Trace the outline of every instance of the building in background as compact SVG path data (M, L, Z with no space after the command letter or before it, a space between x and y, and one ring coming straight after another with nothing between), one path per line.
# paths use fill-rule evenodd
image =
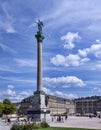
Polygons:
M101 96L96 96L81 98L76 99L72 101L72 100L67 99L58 97L51 95L46 95L50 98L48 98L48 103L50 111L50 114L53 115L60 115L58 114L66 115L70 115L85 116L91 116L89 115L101 117ZM30 101L31 98L32 100L34 95L32 96L31 96L22 100L20 104L19 110L20 114L24 114L26 115L30 107L31 108L33 104L34 106L33 102Z
M96 113L101 113L101 96L91 96L93 97L88 97L75 99L75 102L74 100L76 107L76 112L75 110L76 114L77 115L87 116L91 115L94 116L92 115L97 116L98 114Z
M47 95L48 99L48 105L50 110L50 114L53 115L61 115L59 114L64 115L74 115L75 113L75 106L74 102L68 99L58 97L51 95ZM28 115L27 114L29 110L29 108L33 107L34 103L33 105L34 94L33 96L31 96L27 98L26 98L21 101L19 110L20 114L24 115Z

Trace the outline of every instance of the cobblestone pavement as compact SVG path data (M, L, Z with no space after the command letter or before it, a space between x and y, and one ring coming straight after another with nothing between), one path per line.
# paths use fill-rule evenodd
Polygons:
M10 130L11 126L11 124L9 125L8 126L6 122L5 124L5 122L0 120L0 130Z
M91 118L87 117L78 117L70 116L72 117L68 117L67 120L66 120L63 122L56 122L56 120L52 122L50 122L50 126L66 127L79 128L90 128L92 130L93 129L97 129L101 130L101 117L100 119L96 117Z
M80 128L90 128L91 130L96 129L97 130L101 130L101 117L100 119L95 117L91 118L87 117L78 117L70 116L72 117L68 117L66 121L65 119L64 122L57 122L55 118L53 122L49 122L49 125L55 127L65 127ZM8 125L3 121L0 120L0 130L10 130L11 126L11 125L12 124Z

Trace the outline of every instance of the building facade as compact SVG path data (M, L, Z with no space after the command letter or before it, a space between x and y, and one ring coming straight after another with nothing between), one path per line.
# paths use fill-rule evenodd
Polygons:
M61 115L59 114L64 115L74 115L75 113L75 106L74 102L68 99L58 97L51 95L47 95L48 97L48 106L50 110L50 115ZM22 114L27 115L28 110L30 109L28 108L34 107L31 105L35 105L32 103L34 102L30 100L34 98L32 97L35 95L31 96L22 100L20 104L19 113Z
M95 115L96 116L98 112L101 112L101 97L99 96L91 96L93 97L89 97L83 98L75 99L76 111L75 109L76 115L88 116L91 115Z

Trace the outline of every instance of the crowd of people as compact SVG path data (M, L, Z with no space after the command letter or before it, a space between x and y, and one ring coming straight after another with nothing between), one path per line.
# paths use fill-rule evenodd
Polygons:
M52 118L52 122L55 122L53 121L58 122L65 122L63 121L67 120L68 116L67 115L61 116L63 115L56 115L58 116L53 116Z

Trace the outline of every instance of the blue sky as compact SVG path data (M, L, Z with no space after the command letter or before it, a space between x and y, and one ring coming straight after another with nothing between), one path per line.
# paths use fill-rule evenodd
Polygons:
M9 98L13 102L21 101L22 99L31 95L36 91L37 83L36 84L37 62L37 42L35 38L35 35L37 31L37 24L35 23L38 19L42 20L44 24L43 31L45 38L43 42L43 89L46 93L51 94L70 99L95 95L101 96L101 1L99 0L64 0L4 0L0 0L0 102L5 98Z

